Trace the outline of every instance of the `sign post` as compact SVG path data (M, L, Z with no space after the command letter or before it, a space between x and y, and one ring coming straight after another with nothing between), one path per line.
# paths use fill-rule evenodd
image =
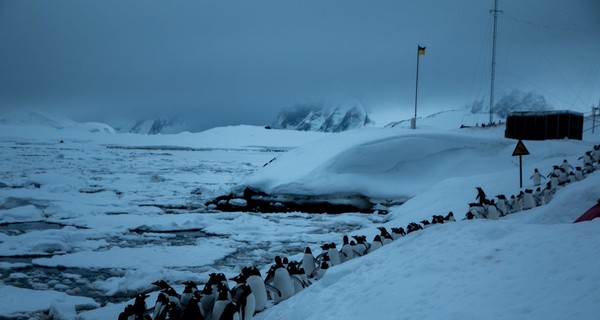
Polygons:
M520 176L520 188L524 187L523 186L522 181L522 157L523 155L527 155L531 154L529 152L523 143L522 140L519 140L513 152L512 156L519 156Z

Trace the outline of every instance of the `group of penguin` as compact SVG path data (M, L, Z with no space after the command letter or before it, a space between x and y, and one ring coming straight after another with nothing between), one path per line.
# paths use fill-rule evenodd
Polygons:
M323 277L329 268L372 252L393 241L413 232L425 229L433 225L455 221L453 213L449 212L446 216L434 215L431 221L425 219L419 223L412 222L405 228L391 228L391 233L384 227L378 227L379 232L370 243L365 235L344 236L342 246L338 251L336 243L332 242L321 245L322 252L315 257L310 247L306 247L301 261L290 261L285 257L276 256L264 279L257 267L244 267L238 275L229 279L222 273L210 273L209 279L201 290L193 281L184 282L185 288L181 294L163 280L151 283L161 289L153 308L148 309L145 300L150 296L143 293L136 296L133 304L127 305L117 319L122 320L248 320L266 308L270 299L274 305L289 298ZM235 286L230 288L229 281L236 282Z
M148 309L145 300L150 296L142 293L136 296L134 303L126 306L119 316L120 320L248 320L266 308L269 300L276 304L289 298L323 277L329 268L372 252L393 241L413 232L425 229L433 225L455 221L454 214L450 211L446 216L434 215L431 220L409 223L406 228L391 228L391 233L384 227L379 227L380 234L374 236L373 241L368 242L366 236L362 235L344 236L342 245L339 250L334 242L321 245L322 253L315 257L307 246L301 261L290 261L284 257L276 256L264 279L257 267L244 267L238 275L229 279L222 273L212 273L201 291L193 281L184 282L185 288L181 294L163 280L152 283L161 289L153 308ZM595 170L594 163L600 163L600 144L583 156L584 169L577 167L573 169L565 159L561 166L554 166L553 171L547 176L551 179L544 191L527 189L519 194L508 199L503 195L496 196L497 200L487 200L483 190L478 186L477 203L469 203L469 209L464 218L468 220L478 218L497 219L501 216L535 207L549 202L554 192L564 184L580 180ZM534 185L539 186L542 176L536 168L532 178ZM574 176L575 180L560 178L564 171ZM236 283L232 289L229 284L230 280Z
M546 176L542 175L536 167L533 174L530 178L537 189L526 189L515 196L514 194L508 200L504 194L496 195L495 199L487 199L484 191L479 187L477 187L478 193L476 199L478 202L469 203L469 209L465 215L465 219L478 219L483 218L496 220L505 215L529 209L549 203L557 190L570 183L582 180L589 174L596 170L594 163L600 164L600 145L595 145L592 150L586 152L579 160L583 160L583 168L578 166L574 168L565 159L560 166L555 165L550 173ZM544 190L540 187L542 179L548 179Z

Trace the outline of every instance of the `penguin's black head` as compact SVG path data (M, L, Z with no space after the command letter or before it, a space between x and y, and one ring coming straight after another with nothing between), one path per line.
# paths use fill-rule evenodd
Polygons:
M305 249L305 253L308 254L312 254L312 249L311 251L310 247L306 247Z
M280 266L284 265L283 264L282 259L280 256L276 256L274 259L275 265Z
M336 244L333 242L332 241L329 245L329 248L332 249L336 249Z
M327 250L329 249L329 245L330 244L326 243L322 245L321 246L322 250Z
M165 289L170 288L170 285L166 282L163 280L159 280L152 283L152 284L161 288L161 289Z
M187 281L183 283L186 287L189 287L197 290L197 284L193 281L189 280L191 281Z
M284 265L289 264L289 259L287 257L283 257L282 262Z
M349 243L349 239L347 235L344 235L343 238L343 244L345 245Z

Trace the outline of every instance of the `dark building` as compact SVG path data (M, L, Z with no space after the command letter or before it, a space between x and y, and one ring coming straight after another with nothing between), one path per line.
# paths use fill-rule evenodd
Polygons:
M583 126L583 114L578 112L568 111L530 111L526 112L512 112L508 114L506 124L505 137L513 139L529 140L565 139L563 138L582 140Z

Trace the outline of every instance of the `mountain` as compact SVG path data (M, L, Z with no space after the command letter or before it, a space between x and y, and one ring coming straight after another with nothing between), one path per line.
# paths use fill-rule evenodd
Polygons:
M504 118L508 115L509 112L518 111L540 111L551 110L553 109L546 100L544 96L533 92L523 92L515 88L511 93L505 94L498 100L494 106L494 113ZM466 107L470 107L472 113L481 113L489 111L488 106L490 105L484 105L484 100L477 100Z
M133 133L153 135L160 134L173 134L185 131L189 131L190 127L183 121L177 118L172 117L168 118L159 117L157 118L142 118L134 121L121 119L112 121L107 121L118 131L124 133Z
M319 104L312 105L308 104L299 105L291 109L283 110L272 124L271 128L305 131L338 132L359 128L363 127L372 123L365 109L357 99L334 106L325 107Z

